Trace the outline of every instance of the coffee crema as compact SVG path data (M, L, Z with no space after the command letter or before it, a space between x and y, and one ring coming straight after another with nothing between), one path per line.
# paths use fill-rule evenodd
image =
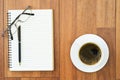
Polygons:
M100 60L101 56L101 50L96 44L92 43L87 43L85 44L80 48L79 53L79 57L82 62L88 65L94 65L95 64Z

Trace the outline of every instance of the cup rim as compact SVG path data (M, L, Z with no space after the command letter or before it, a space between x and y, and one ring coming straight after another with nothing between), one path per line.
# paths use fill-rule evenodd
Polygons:
M104 67L108 60L109 56L109 50L107 44L100 36L93 34L86 34L84 35L83 35L77 38L73 43L71 47L70 53L70 57L73 64L76 68L84 72L95 72L99 70ZM79 51L81 47L85 44L87 44L88 43L93 43L97 45L101 50L101 58L100 59L96 64L92 65L88 65L82 62L80 58L79 57Z

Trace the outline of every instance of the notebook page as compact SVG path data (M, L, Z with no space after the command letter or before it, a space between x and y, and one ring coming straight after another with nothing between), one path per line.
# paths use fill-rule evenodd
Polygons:
M12 45L12 49L14 49L12 54L12 60L13 58L12 62L13 68L12 66L11 70L16 71L16 70L23 71L42 70L40 71L44 70L42 71L49 70L53 70L54 67L53 66L54 62L53 64L53 21L52 10L32 10L32 11L35 15L30 17L26 22L20 24L21 26L21 65L19 65L18 58L18 45L14 46L14 45L19 43L17 41L17 34L13 36L16 37L12 42L13 42ZM16 14L21 12L21 10L14 10L12 11L13 10L9 11L14 13L11 13L11 17L12 19L12 15Z

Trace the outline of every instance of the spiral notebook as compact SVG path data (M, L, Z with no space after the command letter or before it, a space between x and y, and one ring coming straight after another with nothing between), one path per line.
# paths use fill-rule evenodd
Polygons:
M19 65L18 56L18 35L16 31L13 35L13 40L10 39L10 35L9 38L9 52L8 50L9 69L11 71L53 71L54 69L54 61L53 38L53 10L49 9L45 9L47 10L32 10L32 14L33 13L36 15L29 17L28 21L27 19L24 23L17 23L21 25L21 65ZM8 26L20 13L24 10L8 10ZM15 25L11 26L14 28L15 28Z

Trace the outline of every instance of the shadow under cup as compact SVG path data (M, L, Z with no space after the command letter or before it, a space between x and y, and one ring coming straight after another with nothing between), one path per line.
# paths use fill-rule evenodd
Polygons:
M98 63L101 58L101 50L96 44L92 43L87 43L85 44L80 48L79 53L79 57L81 61L85 64L89 65L93 65L97 63Z

